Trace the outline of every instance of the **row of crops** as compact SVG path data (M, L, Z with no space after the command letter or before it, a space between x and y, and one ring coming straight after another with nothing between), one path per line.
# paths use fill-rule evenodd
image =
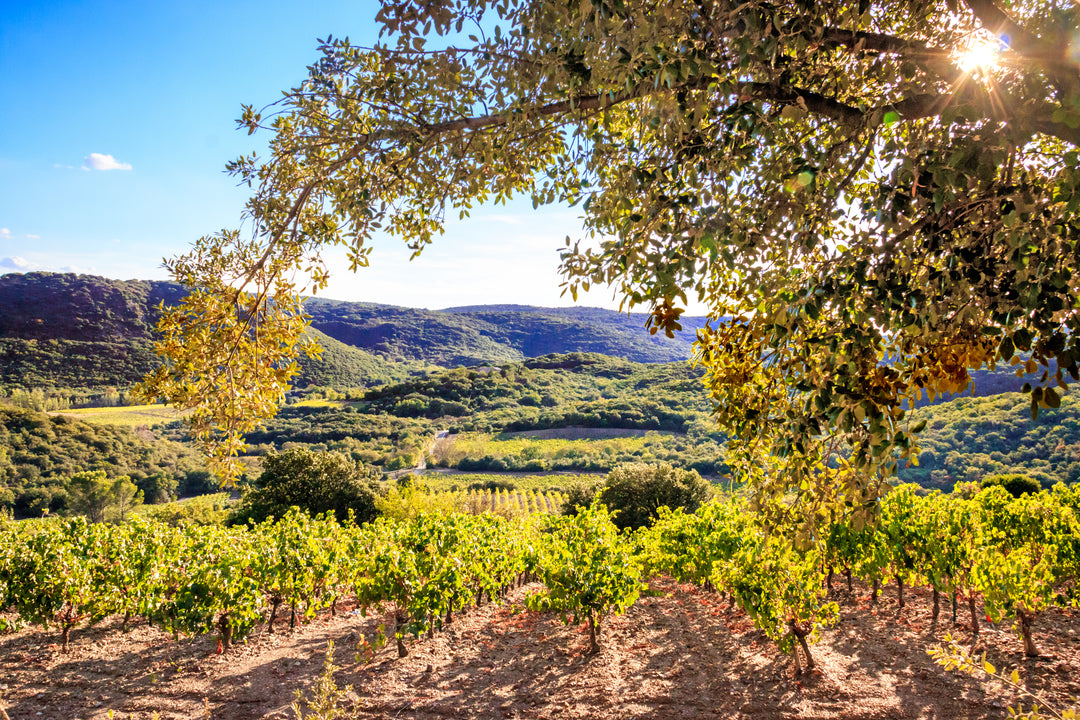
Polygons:
M382 518L364 526L340 525L331 518L312 518L294 509L281 519L248 528L180 527L138 519L122 525L89 524L81 518L17 523L0 520L0 605L22 622L58 628L65 646L72 628L111 616L140 617L174 635L216 633L225 648L261 627L272 633L275 620L288 616L291 625L350 598L363 611L392 607L399 654L406 654L408 640L438 630L468 606L496 599L525 579L539 579L546 588L528 597L530 609L558 612L565 621L587 622L592 649L598 648L603 618L631 607L649 577L662 573L727 594L800 668L800 653L812 668L810 648L820 629L835 621L839 612L827 591L834 571L860 578L875 589L895 582L902 608L904 588L919 585L932 589L936 619L941 598L968 602L976 631L975 603L980 599L991 619L1015 618L1028 654L1037 653L1031 630L1040 612L1052 605L1077 604L1080 572L1080 490L1064 489L1014 498L998 487L970 496L919 494L914 486L900 486L883 499L874 523L838 519L814 536L794 544L780 525L767 526L737 497L717 498L693 513L663 511L653 527L632 532L618 531L605 507L595 504L570 517L539 513L523 517L443 513L397 522Z
M530 489L516 490L498 489L473 489L458 492L465 507L471 512L489 512L502 514L509 513L550 513L559 512L566 499L565 493L558 491L538 491Z
M905 603L904 587L919 586L931 589L935 622L943 598L951 600L954 619L957 601L962 598L969 606L973 631L978 633L977 603L980 599L990 620L1015 619L1027 655L1038 655L1031 630L1039 613L1051 606L1080 605L1080 490L1059 485L1052 491L1014 497L998 486L968 496L934 493L924 495L916 485L903 485L891 491L876 508L876 521L867 523L861 513L826 524L819 536L803 540L804 549L796 549L785 532L766 532L738 500L708 503L695 514L662 511L660 520L638 540L648 573L666 572L680 580L711 587L728 594L783 650L792 652L798 669L800 647L810 668L814 663L808 647L819 629L836 621L839 609L828 597L834 571L859 578L871 586L874 601L883 583L895 583L901 613Z

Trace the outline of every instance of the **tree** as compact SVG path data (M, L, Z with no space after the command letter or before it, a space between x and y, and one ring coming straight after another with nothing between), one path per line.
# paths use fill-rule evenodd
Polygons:
M117 522L124 522L133 508L144 503L144 495L142 490L126 476L120 476L113 481L109 493L109 500L115 511Z
M995 486L1001 486L1016 499L1025 494L1041 492L1042 486L1038 481L1026 475L1019 473L1005 473L985 476L980 483L980 488L987 488Z
M313 516L332 511L340 522L345 522L351 510L357 523L373 520L376 514L375 502L379 495L380 470L364 465L336 452L318 452L302 448L293 448L280 453L271 451L263 458L263 472L255 482L255 488L243 496L236 519L240 521L250 520L260 522L272 516L281 519L293 505Z
M609 473L597 498L612 511L614 524L623 529L651 526L658 516L660 507L681 508L690 513L695 512L708 498L709 486L696 471L676 468L668 463L651 464L641 463L628 463L618 466Z
M365 265L376 232L404 238L417 254L441 232L448 212L465 218L475 204L531 195L534 204L567 203L582 208L583 235L561 254L566 292L610 283L628 307L649 307L651 331L673 332L690 295L709 303L714 320L697 345L717 419L729 435L731 470L774 498L793 485L869 507L897 463L915 453L918 426L908 427L903 402L966 387L970 371L1002 361L1048 370L1030 393L1032 412L1059 405L1059 386L1078 376L1080 189L1080 70L1074 40L1080 6L1066 1L998 3L993 0L904 0L644 3L621 0L399 1L379 10L383 41L371 49L328 37L306 80L265 111L244 107L241 127L272 132L268 158L241 157L227 168L254 191L247 210L253 235L227 231L200 239L190 253L167 263L174 277L193 289L186 302L163 316L159 348L169 364L147 380L142 392L193 409L193 426L222 471L234 471L242 431L272 411L291 375L304 324L299 295L326 287L321 249L344 244L355 268ZM835 484L822 461L847 447L855 470ZM767 454L783 460L764 473L756 468Z
M144 500L149 504L155 504L169 502L175 498L179 481L176 476L160 471L147 475L140 473L136 475L135 483L144 496Z
M72 476L65 485L70 497L71 507L77 512L86 516L93 523L105 522L106 511L112 501L112 494L115 481L108 480L105 471L82 471Z
M105 522L111 509L114 513L118 522L123 522L134 507L143 504L143 492L126 476L120 476L110 480L104 470L80 472L70 477L66 485L70 498L70 506L77 512L87 516L91 523Z

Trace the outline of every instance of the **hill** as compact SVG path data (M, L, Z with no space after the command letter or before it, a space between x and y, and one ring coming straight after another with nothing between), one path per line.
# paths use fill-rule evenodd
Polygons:
M928 422L919 439L919 465L900 469L898 475L902 482L912 482L949 491L957 481L977 482L987 475L1007 473L1022 473L1037 479L1047 488L1058 482L1073 484L1080 480L1080 398L1072 394L1063 397L1060 409L1042 409L1035 421L1030 416L1030 397L1019 393L1004 393L985 397L964 397L916 410L912 418Z
M29 389L40 388L65 388L101 392L109 388L125 388L135 383L160 362L152 347L159 303L176 304L186 291L175 283L137 280L119 281L88 275L29 273L0 275L0 387ZM309 332L324 349L320 359L301 358L297 385L359 386L364 387L399 381L425 369L425 362L394 362L358 347L349 347L312 328Z
M247 436L257 453L298 443L345 452L359 460L393 470L414 467L424 456L431 465L466 471L607 471L623 461L665 461L714 476L726 471L721 458L722 437L709 417L708 401L700 385L701 372L684 362L643 364L592 353L573 353L545 356L498 367L455 368L350 395L351 402L287 406L263 428ZM450 436L433 444L440 431Z
M670 339L660 335L650 335L645 329L646 314L628 314L596 308L543 308L515 305L472 306L433 311L362 303L343 302L316 298L305 303L314 327L345 344L361 347L390 358L420 360L449 367L514 362L551 353L594 352L643 363L667 362L689 359L697 330L705 325L705 318L684 318L684 331Z
M12 510L17 517L40 515L43 510L62 511L67 507L67 494L63 486L64 479L75 473L87 470L104 470L109 477L128 475L150 496L161 481L182 493L205 491L208 477L202 459L190 447L144 428L91 424L71 419L0 405L0 511Z
M315 338L325 348L321 360L302 359L297 386L368 387L401 380L429 369L429 365L460 366L507 363L554 352L597 352L638 362L668 362L688 358L696 330L704 325L704 318L685 318L686 330L673 339L648 335L643 314L628 315L594 308L539 308L524 306L483 306L436 311L312 298L306 304ZM98 390L131 386L158 362L152 348L158 303L175 303L185 295L182 286L167 282L108 279L89 275L28 273L0 275L0 386L24 388L84 388Z
M506 364L555 353L597 353L640 363L665 363L689 359L697 330L705 326L705 317L683 317L684 330L671 338L645 331L645 313L625 314L597 308L542 308L519 305L465 306L436 311L311 297L304 306L311 317L312 335L324 348L322 360L301 359L297 386L372 387L405 379L432 370L431 365L447 367ZM134 383L159 361L151 348L159 303L176 303L185 293L181 286L168 282L108 279L89 275L30 273L0 275L0 388L124 388ZM1027 378L1016 378L1009 368L974 373L974 395L981 396L1017 390Z

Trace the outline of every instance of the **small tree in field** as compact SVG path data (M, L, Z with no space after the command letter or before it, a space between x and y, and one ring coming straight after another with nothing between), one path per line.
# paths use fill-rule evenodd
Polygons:
M107 477L105 471L83 471L74 475L68 480L67 489L70 499L71 508L80 514L84 515L93 523L104 522L111 499L113 485Z
M650 526L657 519L659 507L682 508L689 513L695 512L708 498L709 486L696 471L678 469L667 463L653 465L644 463L628 463L617 467L610 472L599 495L599 500L614 512L613 522L620 528L636 528Z
M255 482L255 489L244 495L234 521L252 520L258 523L270 517L283 517L290 507L297 506L312 516L332 511L340 523L346 521L351 510L357 523L373 520L377 513L375 503L380 494L379 481L382 476L379 470L364 465L336 452L318 452L302 448L293 448L281 453L271 452L264 458L262 473Z

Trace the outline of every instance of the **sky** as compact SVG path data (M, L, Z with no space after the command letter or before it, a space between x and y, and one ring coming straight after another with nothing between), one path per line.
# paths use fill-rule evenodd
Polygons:
M227 160L265 148L268 133L251 136L235 128L242 102L264 107L304 78L307 66L317 58L317 40L332 34L365 45L376 41L376 4L367 0L302 2L279 0L189 0L179 3L116 1L0 1L0 273L39 270L88 273L119 279L168 279L161 260L182 252L198 237L239 225L247 193L222 171ZM432 309L462 305L504 303L556 306L573 304L569 296L559 297L558 252L567 236L578 237L581 225L576 210L556 207L534 211L527 199L506 206L482 208L465 221L448 226L447 233L413 262L400 240L375 238L371 266L350 275L341 254L331 254L332 280L325 297ZM582 297L580 305L616 308L610 289L599 288Z

